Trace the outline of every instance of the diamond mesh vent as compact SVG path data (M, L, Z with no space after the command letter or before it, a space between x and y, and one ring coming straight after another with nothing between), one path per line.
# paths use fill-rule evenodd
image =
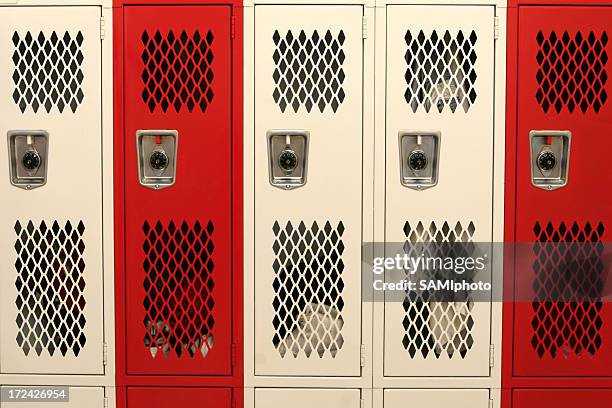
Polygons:
M184 106L191 113L197 105L204 113L214 97L212 85L214 77L212 66L214 58L212 47L214 37L210 29L204 36L197 30L190 36L184 29L177 37L171 29L165 37L158 30L151 36L149 32L145 30L141 37L143 46L142 59L144 66L141 77L144 84L144 88L141 95L144 102L152 113L158 106L165 113L171 105L178 114Z
M28 31L23 38L18 32L14 32L12 39L15 49L12 58L14 64L13 81L15 88L13 94L13 99L23 114L29 106L36 113L42 106L48 114L55 106L61 114L67 106L74 113L85 97L81 87L84 77L82 67L84 57L81 49L84 39L80 31L75 34L71 34L67 31L60 37L54 30L49 36L41 31L37 35Z
M214 244L212 238L214 227L211 220L203 227L198 220L193 224L184 221L179 225L171 221L165 226L158 220L153 226L146 221L143 226L145 238L143 246L145 257L143 264L145 276L144 283L145 297L143 304L146 314L144 318L145 335L144 344L154 358L160 350L166 358L173 352L177 357L194 357L199 354L206 358L214 343L213 329L215 321L213 315L215 302L213 294L214 284L213 278L214 266L213 258Z
M597 114L608 98L604 87L608 78L606 70L606 66L608 59L606 48L608 37L605 31L598 37L592 31L584 37L580 30L572 36L565 30L560 37L554 30L546 36L540 30L536 37L539 48L536 58L538 65L536 77L538 84L536 99L546 114L552 108L559 114L565 107L572 114L578 107L583 114L591 107Z
M588 223L581 225L575 222L567 225L563 222L558 225L537 222L534 227L535 240L534 249L535 260L533 264L534 276L533 288L535 295L532 305L533 315L531 323L533 331L531 345L541 359L548 353L553 359L561 355L565 357L571 354L578 356L585 355L593 355L600 349L602 342L600 331L603 323L600 314L602 307L601 296L604 284L603 279L604 267L602 257L604 247L601 241L604 231L604 225L600 223L596 225Z
M15 263L17 274L15 284L17 295L15 302L18 312L15 321L19 330L16 339L18 345L27 357L32 352L39 356L46 352L50 357L58 353L65 357L70 351L77 357L86 344L85 326L86 322L85 311L86 301L84 297L85 281L83 277L85 266L83 258L85 247L83 236L85 226L81 220L75 226L68 220L62 228L56 220L49 225L43 220L36 226L31 220L24 225L18 220L14 227L17 238L14 245L17 256Z
M316 221L309 229L303 221L296 227L289 221L283 229L276 221L273 226L274 238L273 248L275 259L272 266L275 275L273 283L274 295L273 305L275 313L272 324L275 330L272 342L283 358L290 355L296 358L302 353L309 358L313 352L322 359L328 352L333 359L344 342L341 331L344 323L342 312L344 305L342 294L344 287L343 277L344 265L342 258L344 247L342 237L345 227L340 221L335 228L327 221L322 229Z
M441 36L434 29L428 38L422 30L415 36L412 31L407 31L405 37L407 48L405 59L407 66L405 77L407 88L404 95L406 101L415 114L421 106L428 113L434 106L441 114L446 107L454 114L459 106L467 113L471 106L475 103L477 96L475 85L477 77L475 66L477 58L475 48L477 36L474 30L467 37L460 29L454 37L449 31L445 31Z
M438 358L445 356L449 358L465 358L474 343L472 331L474 324L472 313L474 303L469 293L454 294L449 291L439 291L433 292L425 291L417 292L407 292L403 305L405 313L402 323L405 332L401 342L411 358L426 357L431 354ZM404 251L410 257L434 257L439 258L472 256L475 249L473 242L475 227L472 221L466 226L457 221L453 229L446 220L441 226L432 221L428 228L420 221L414 227L407 221L404 226L405 240ZM453 271L436 270L434 266L421 270L422 279L452 280L458 276ZM461 276L461 280L471 281L470 273L466 272Z
M345 40L345 34L341 29L337 35L333 35L328 29L323 37L316 29L309 37L302 29L296 37L290 29L283 38L276 29L272 37L276 48L273 54L275 66L273 78L276 85L273 94L274 101L278 104L282 112L290 105L296 114L302 105L309 113L315 105L321 113L329 106L335 113L345 98L345 93L342 85L345 78L345 73L342 67L345 57L342 47Z

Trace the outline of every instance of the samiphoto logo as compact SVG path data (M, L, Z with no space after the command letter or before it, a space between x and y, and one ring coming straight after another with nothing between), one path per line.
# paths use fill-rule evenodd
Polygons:
M424 279L413 281L404 279L398 282L385 282L381 279L375 279L373 284L375 290L380 291L446 291L456 293L470 291L490 291L492 287L490 282L485 282L481 281L475 282L448 280Z

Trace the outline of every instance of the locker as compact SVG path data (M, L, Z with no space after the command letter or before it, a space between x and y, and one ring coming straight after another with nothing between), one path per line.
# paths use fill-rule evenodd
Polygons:
M361 318L361 296L362 189L363 127L363 74L362 5L256 5L254 13L254 130L253 137L254 183L254 375L285 376L360 376Z
M44 402L40 401L36 402L29 401L5 402L1 403L2 408L24 408L41 406L52 408L81 408L85 406L95 408L105 408L105 389L101 387L78 387L70 386L68 393L68 401L53 402L45 400ZM7 387L1 387L4 389Z
M104 276L112 276L112 266L103 260L103 227L107 228L112 219L103 215L103 187L111 182L106 167L112 162L107 149L111 141L106 129L103 135L102 50L100 35L101 7L15 7L0 7L0 49L5 62L0 69L0 133L7 136L7 143L0 143L0 155L3 159L0 192L5 210L0 218L2 273L0 277L0 374L104 374L103 359L103 292ZM83 393L98 392L84 389Z
M455 389L457 390L445 389L428 390L422 389L413 389L409 390L403 389L388 389L384 391L384 408L402 408L408 406L413 406L426 405L435 408L444 408L450 406L461 408L485 408L489 407L489 390L481 389Z
M217 408L228 408L232 407L232 389L213 388L164 388L130 387L127 391L127 408L139 408L143 407L158 408L163 408L171 406L179 406L185 408L195 408L203 406L209 406Z
M612 376L612 351L609 346L612 336L612 309L603 300L606 281L605 243L610 241L609 227L612 204L609 192L598 187L610 184L609 161L593 159L594 149L605 151L610 147L610 139L594 136L610 133L612 112L608 100L608 64L612 11L609 7L524 7L519 9L518 60L519 72L517 94L515 239L518 243L515 256L514 351L514 376Z
M580 405L584 405L598 407L604 407L609 405L612 400L612 390L608 389L517 389L513 391L512 408L554 407L561 408L571 408Z
M468 5L386 5L385 119L385 185L384 224L385 256L394 257L399 251L411 257L421 256L444 257L449 249L457 256L476 256L479 250L491 253L488 244L494 240L494 226L502 221L495 212L494 173L496 162L502 159L495 156L494 139L499 136L494 126L496 89L495 83L496 67L495 34L495 7ZM489 376L492 314L491 297L476 299L470 292L460 299L438 299L429 291L407 291L403 298L386 296L384 307L384 377L473 376ZM455 274L437 270L424 270L418 275L405 275L409 279L455 279ZM461 277L469 282L491 282L493 270L490 266L480 272L467 273Z
M232 61L231 24L232 8L228 5L151 6L125 6L123 10L123 111L124 185L125 317L126 329L125 348L128 374L153 375L232 375L233 278L232 251L232 185L233 138L232 133Z
M314 406L324 408L335 408L340 407L353 408L357 408L361 406L361 395L360 390L356 389L273 389L259 388L255 390L255 404L254 408L277 408L289 405L299 408L309 408Z

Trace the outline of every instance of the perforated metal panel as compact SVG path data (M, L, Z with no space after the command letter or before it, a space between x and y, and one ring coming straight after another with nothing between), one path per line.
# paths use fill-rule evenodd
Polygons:
M273 93L274 98L283 113L289 104L296 113L302 105L309 113L315 105L321 113L329 106L335 113L340 105L344 100L345 95L342 85L345 75L342 65L345 59L343 45L346 37L342 29L336 34L332 34L330 30L320 33L315 29L308 36L303 29L297 32L288 29L282 37L277 29L272 37L276 47L273 57L276 68L273 75L276 86Z
M191 113L196 105L204 112L215 96L212 85L214 78L212 67L214 56L212 48L214 39L213 31L209 30L203 34L197 29L189 33L185 30L175 32L171 29L163 36L158 29L154 32L145 29L142 34L141 39L143 47L142 56L142 78L144 85L141 97L152 113L158 106L165 113L171 105L177 113L185 106Z
M204 228L197 220L193 226L184 221L178 226L171 220L166 228L159 220L152 226L146 220L142 228L146 236L143 246L146 256L143 265L145 276L143 284L145 291L144 307L146 311L144 345L149 348L153 359L160 350L166 358L170 352L180 358L184 353L190 357L200 354L205 357L214 344L214 265L214 243L213 239L214 225L209 221Z
M84 311L87 304L84 294L86 283L83 277L86 265L83 258L86 249L82 237L86 227L81 220L74 228L69 220L61 227L56 220L48 227L44 220L37 226L30 220L23 227L18 220L14 227L17 237L15 241L17 278L14 283L17 294L15 303L19 310L15 321L18 326L17 343L27 357L31 352L40 357L45 351L51 356L58 353L65 357L70 351L76 358L87 343L87 337L84 331L87 321Z
M493 182L493 136L494 21L494 8L481 6L403 6L389 5L386 9L386 167L385 226L386 256L395 256L398 250L412 257L476 256L478 248L492 240ZM412 376L488 376L491 323L491 304L481 297L476 302L470 291L454 297L446 291L406 291L403 301L389 297L385 303L384 328L384 375L389 377ZM440 132L438 184L423 190L407 188L400 181L400 157L398 138L401 132ZM405 278L429 281L456 280L455 272L433 268ZM465 281L491 281L491 270L461 275Z
M47 178L44 186L30 190L18 188L10 184L7 143L0 143L0 177L3 181L0 190L5 202L0 222L1 243L0 258L3 262L3 272L0 276L0 310L3 329L0 333L0 372L19 374L103 374L103 321L102 196L102 144L101 43L99 29L101 11L100 7L1 7L0 16L4 23L0 29L0 49L6 62L0 70L0 108L3 113L0 122L0 135L12 131L45 130L48 134L49 155L41 157L47 167Z
M604 247L601 241L605 229L602 223L592 225L587 222L583 227L575 222L567 226L562 221L557 227L549 222L543 225L538 222L534 225L535 243L533 248L534 256L533 267L534 275L533 288L536 292L532 306L533 313L531 325L533 329L531 345L540 357L548 352L553 359L569 353L580 355L584 353L595 355L602 345L601 332L603 322L601 318L602 303L604 262L602 258Z
M539 48L536 57L538 68L536 76L538 84L536 99L545 113L552 109L559 114L565 107L571 114L578 108L583 114L591 107L595 112L599 112L602 106L608 100L608 95L604 86L608 78L607 62L609 57L606 48L608 41L608 31L597 32L597 36L593 31L568 30L560 31L553 30L545 33L540 30L535 37Z
M12 59L15 66L13 77L15 88L12 97L23 113L29 106L35 114L42 107L48 114L55 106L61 114L67 106L74 113L79 105L83 100L84 96L82 88L84 77L81 67L84 57L81 47L84 40L83 34L79 31L75 33L50 31L50 34L43 31L27 31L24 36L16 30L11 38L15 49Z
M402 303L405 313L402 323L405 333L401 342L411 358L427 358L430 353L439 358L448 356L449 359L466 357L474 345L473 327L475 323L472 314L474 302L469 293L462 299L458 301L447 300L448 292L438 293L431 291L415 292L408 293ZM470 222L466 227L457 222L454 226L445 221L440 227L432 221L426 229L421 221L413 228L407 221L403 228L406 235L405 249L408 255L414 257L423 255L433 257L465 257L474 255L474 245L471 240L475 232L474 224ZM423 270L423 279L453 279L452 274L442 270ZM443 245L457 242L467 244L450 247ZM424 247L417 244L422 242L435 243ZM461 277L472 282L471 276L465 276Z
M407 65L405 76L407 87L405 94L406 101L415 114L420 106L428 113L434 106L440 113L446 108L454 113L459 106L467 113L472 104L476 102L477 94L475 87L477 76L474 66L477 59L477 54L475 50L478 37L474 30L464 33L462 29L452 33L448 30L442 31L433 30L427 36L423 30L415 31L408 29L404 38L406 42L407 49L404 57Z
M358 6L266 6L255 7L255 131L253 135L255 154L255 339L255 375L356 376L360 374L361 311L360 291L362 216L362 65L363 57L362 34L362 8ZM278 128L309 132L308 159L308 177L304 186L293 190L279 188L270 184L268 165L277 158L268 158L267 133Z
M296 228L289 221L283 229L276 222L272 228L277 237L273 245L276 256L273 266L275 277L273 284L275 296L273 302L275 313L272 323L276 331L273 338L273 342L282 358L296 357L302 352L308 359L314 352L320 358L327 354L334 358L344 343L342 332L344 319L342 313L344 306L343 292L344 286L344 263L341 258L345 248L342 239L344 227L341 221L335 228L328 222L320 228L315 221L309 229L302 221Z

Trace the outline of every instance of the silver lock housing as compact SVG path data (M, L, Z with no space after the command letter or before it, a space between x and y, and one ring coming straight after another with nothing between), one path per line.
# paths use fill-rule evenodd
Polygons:
M176 165L178 146L178 131L174 130L140 130L136 131L138 163L138 175L140 184L145 187L158 190L172 186L176 180ZM156 169L152 164L152 158L155 153L160 154L166 158L166 164Z
M437 131L399 131L400 177L400 181L403 186L420 191L426 189L433 187L437 184L439 171L439 157L441 133Z
M8 132L9 171L10 181L13 186L27 190L31 190L45 185L47 181L49 132L42 130L12 130ZM23 159L26 157L32 159L27 162ZM31 166L27 163L34 164Z
M568 181L570 152L571 136L571 131L549 130L533 130L529 132L530 147L531 173L532 185L538 188L549 190L554 190L565 186ZM542 165L542 159L547 157L554 157L554 163L548 168Z
M308 158L309 132L304 130L271 130L267 132L269 164L269 174L270 184L275 187L287 190L298 188L304 186L307 181ZM290 159L296 163L281 163L281 158Z

